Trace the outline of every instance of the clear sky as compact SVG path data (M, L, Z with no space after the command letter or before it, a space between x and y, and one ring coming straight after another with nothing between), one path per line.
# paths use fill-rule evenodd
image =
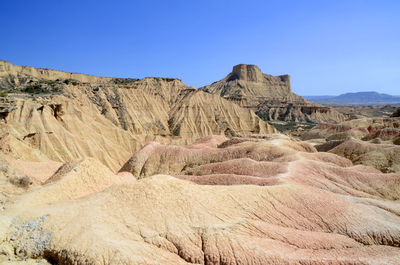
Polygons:
M241 63L256 64L266 73L275 75L288 74L292 75L293 90L300 95L336 95L344 92L373 91L400 95L400 0L394 0L296 0L257 1L193 0L93 1L1 0L0 5L0 58L16 64L106 76L139 78L149 76L174 77L180 78L188 85L199 87L221 79L231 71L233 65Z

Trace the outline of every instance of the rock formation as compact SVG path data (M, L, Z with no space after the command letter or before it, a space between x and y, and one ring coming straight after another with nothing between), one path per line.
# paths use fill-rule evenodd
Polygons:
M324 147L332 153L319 152L310 142L302 142L281 134L252 111L254 102L265 103L264 92L270 87L274 100L291 101L297 107L286 107L289 119L309 121L317 117L329 117L322 112L306 114L305 107L317 108L292 93L288 76L274 77L264 75L254 66L236 66L231 81L244 86L246 94L239 105L218 95L203 92L187 86L175 78L146 78L142 79L106 78L19 66L0 62L0 90L7 90L0 96L0 264L75 264L80 265L111 264L206 264L369 265L398 265L400 258L400 174L385 174L372 167L353 164L346 156L357 163L352 154L363 156L362 165L369 161L367 151L397 139L398 119L394 118L369 121L363 120L339 124L323 124L303 135L310 140L323 133L330 136L322 141L354 141L349 147L344 147L345 142ZM369 160L387 164L393 172L399 153L392 143L385 152L386 158ZM359 142L368 144L358 148Z
M199 137L214 134L222 134L236 136L242 136L258 133L268 133L275 132L275 128L264 122L253 112L223 99L216 95L211 95L184 85L179 79L167 78L148 78L140 79L107 78L29 67L16 66L0 60L0 88L9 90L8 97L0 98L0 139L4 144L0 149L16 158L34 161L50 160L65 162L84 157L94 157L110 168L116 170L136 151L148 140L157 140L162 142L187 143Z
M316 152L310 144L297 142L281 135L271 135L246 138L208 137L186 147L168 146L152 143L145 146L124 166L140 179L136 180L130 173L124 172L115 175L92 158L63 166L41 186L37 186L14 200L5 204L3 213L0 217L0 246L6 257L17 260L45 260L51 264L283 264L335 265L344 264L370 265L381 264L396 265L400 259L399 175L382 173L370 167L355 166L348 160L333 154ZM176 177L150 174L168 172Z
M315 146L318 151L334 153L346 157L356 164L361 164L375 167L383 172L393 172L400 173L400 147L398 146L400 137L400 120L397 118L362 118L348 121L338 124L320 124L308 131L302 132L300 138L315 143Z
M396 109L396 106L390 105L379 105L375 106L333 106L334 109L345 116L348 120L366 118L370 118L374 117L378 118L389 117L393 114Z
M258 66L241 64L233 67L233 71L223 79L210 85L200 88L200 90L213 94L217 94L226 99L234 102L243 107L254 110L260 118L266 121L275 121L273 120L304 122L336 122L344 120L344 116L333 110L332 108L315 104L308 101L292 92L289 75L274 76L262 73Z
M47 85L46 81L64 81L66 80L85 83L107 83L113 80L113 78L101 77L77 73L70 73L56 70L46 69L40 69L32 67L14 65L9 62L0 60L0 88L4 88L12 90L18 90L25 89L27 85L34 84L38 84L34 82L44 82L37 85Z
M360 164L370 166L375 168L383 172L391 172L400 173L400 146L395 146L392 144L383 144L363 141L354 139L350 139L345 141L333 148L328 151L330 152L350 159L356 164Z
M400 106L392 115L392 117L400 117Z

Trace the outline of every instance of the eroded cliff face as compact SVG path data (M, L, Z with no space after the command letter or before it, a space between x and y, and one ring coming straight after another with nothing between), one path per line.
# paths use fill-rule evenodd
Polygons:
M0 98L0 112L1 140L4 144L1 148L16 158L38 161L49 159L62 162L84 157L94 157L115 171L146 141L157 140L162 142L187 143L199 137L214 134L241 136L257 133L266 133L275 132L274 128L260 119L253 111L243 108L216 95L211 95L185 85L179 79L165 78L126 79L118 78L106 78L27 67L15 66L6 62L0 62L0 87L9 91L8 97Z
M228 76L221 80L210 85L200 88L200 90L213 94L217 94L228 100L235 102L241 106L255 111L259 117L266 121L278 120L283 121L310 122L336 122L344 120L344 116L331 108L312 103L293 93L291 89L290 76L288 75L274 76L262 73L258 66L241 64L233 67L233 71Z

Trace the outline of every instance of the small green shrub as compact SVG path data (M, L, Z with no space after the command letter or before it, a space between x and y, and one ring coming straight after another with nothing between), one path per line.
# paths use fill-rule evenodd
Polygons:
M128 78L114 78L111 80L114 84L121 85L128 85L133 83L139 80L140 79Z
M35 85L31 85L27 86L24 90L24 92L33 94L34 93L38 93L42 92L42 87L40 85L36 84Z
M8 95L9 94L5 91L0 91L0 97L7 97Z
M22 175L24 176L14 176L8 180L12 183L12 184L19 187L26 188L33 184L33 182L31 178L26 175Z
M270 122L278 131L283 132L288 131L295 130L300 127L306 130L312 129L316 124L310 122L300 123L292 121L288 121L290 122L280 123L276 123Z

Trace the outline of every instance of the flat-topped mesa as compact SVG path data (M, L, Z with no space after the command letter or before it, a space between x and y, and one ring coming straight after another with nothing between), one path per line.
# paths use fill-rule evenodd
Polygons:
M234 65L232 72L223 79L208 86L200 88L201 90L215 94L219 94L225 98L235 100L240 100L244 99L247 101L240 105L246 106L250 99L260 101L261 98L264 103L265 99L275 102L284 102L288 101L292 102L294 101L305 102L304 99L291 92L290 75L285 75L275 76L263 73L259 67L255 65L240 64L235 66Z
M274 76L262 73L261 69L255 65L239 64L234 66L231 74L229 75L228 80L231 81L236 79L250 82L265 83L280 83L282 82L284 86L286 86L291 90L290 75L284 75Z
M258 66L254 65L239 64L233 67L232 72L223 79L206 86L199 89L212 94L217 94L228 100L232 101L241 106L255 111L261 118L268 121L273 120L296 121L312 122L329 121L340 121L344 119L339 113L335 113L332 109L318 105L308 101L292 92L290 76L286 75L272 76L274 75L264 74Z
M237 79L254 82L263 82L264 78L260 68L258 66L254 65L239 64L239 65L234 66L231 74L231 78L233 79Z
M255 65L240 64L235 66L234 65L232 72L223 79L210 85L200 88L202 90L214 94L220 94L222 97L236 101L241 100L240 105L251 108L267 101L275 104L283 102L297 102L303 104L308 102L299 96L293 93L291 89L290 76L288 75L283 75L275 76L263 73L259 67Z

